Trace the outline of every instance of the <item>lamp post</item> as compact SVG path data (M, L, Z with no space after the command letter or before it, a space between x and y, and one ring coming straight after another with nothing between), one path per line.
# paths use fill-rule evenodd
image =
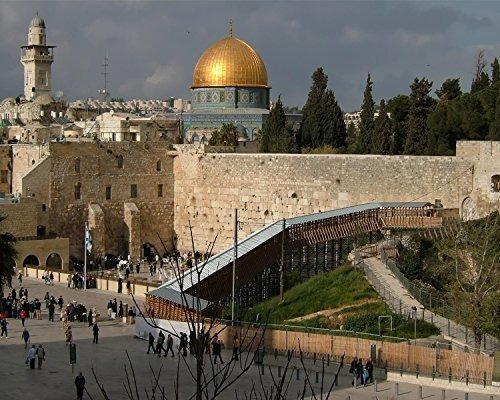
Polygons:
M412 306L413 313L414 325L414 342L416 346L417 328L417 308L416 306Z

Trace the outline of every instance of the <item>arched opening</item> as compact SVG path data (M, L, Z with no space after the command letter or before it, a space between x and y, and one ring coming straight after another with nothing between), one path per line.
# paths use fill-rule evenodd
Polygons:
M500 175L496 174L491 177L491 191L494 192L500 192Z
M467 197L463 200L462 205L462 220L465 221L473 220L478 218L478 217L475 204L472 198L468 197Z
M123 156L121 155L120 154L117 158L117 168L123 168L124 162Z
M153 261L153 260L157 254L159 254L156 249L155 246L150 243L145 243L142 245L143 257L144 258L146 258L149 262Z
M81 198L81 183L79 182L75 184L74 189L74 196L75 200L80 200Z
M205 135L203 135L200 142L202 143L200 144L208 144L208 141Z
M156 170L158 171L162 171L162 161L160 160L158 160L156 164Z
M75 161L75 172L80 173L80 169L81 163L80 158L76 158Z
M23 263L23 267L30 266L39 266L40 264L38 257L37 257L34 255L29 255L24 259Z
M198 134L194 133L192 136L191 140L192 144L199 143L199 138Z
M55 253L51 253L47 258L46 263L46 267L52 269L62 269L62 259L59 254Z

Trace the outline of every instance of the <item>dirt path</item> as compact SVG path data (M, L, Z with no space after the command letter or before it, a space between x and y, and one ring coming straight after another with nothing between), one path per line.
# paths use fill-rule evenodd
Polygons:
M337 308L331 309L321 310L313 313L298 317L287 320L287 321L292 322L299 322L317 317L318 316L323 316L328 317L345 309L366 304L374 303L379 301L379 299L367 299L354 303L345 305Z

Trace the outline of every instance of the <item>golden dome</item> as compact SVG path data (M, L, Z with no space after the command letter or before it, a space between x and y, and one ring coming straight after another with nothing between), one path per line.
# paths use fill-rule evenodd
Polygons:
M263 87L268 88L267 72L264 63L256 51L244 41L231 36L222 39L213 44L202 54L197 63L194 70L192 88L207 87Z

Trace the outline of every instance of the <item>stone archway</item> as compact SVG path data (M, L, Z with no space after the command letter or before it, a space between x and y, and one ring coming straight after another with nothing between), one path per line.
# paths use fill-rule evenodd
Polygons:
M40 266L40 262L37 256L31 254L26 257L23 262L23 267L30 266Z
M57 253L51 253L47 258L46 263L46 267L50 269L62 269L63 264L61 256Z
M148 261L152 261L158 253L155 247L155 246L150 243L144 243L142 246L142 257L147 259Z
M462 220L465 221L473 220L478 218L476 207L474 200L470 197L467 197L463 200L461 209L462 213Z

